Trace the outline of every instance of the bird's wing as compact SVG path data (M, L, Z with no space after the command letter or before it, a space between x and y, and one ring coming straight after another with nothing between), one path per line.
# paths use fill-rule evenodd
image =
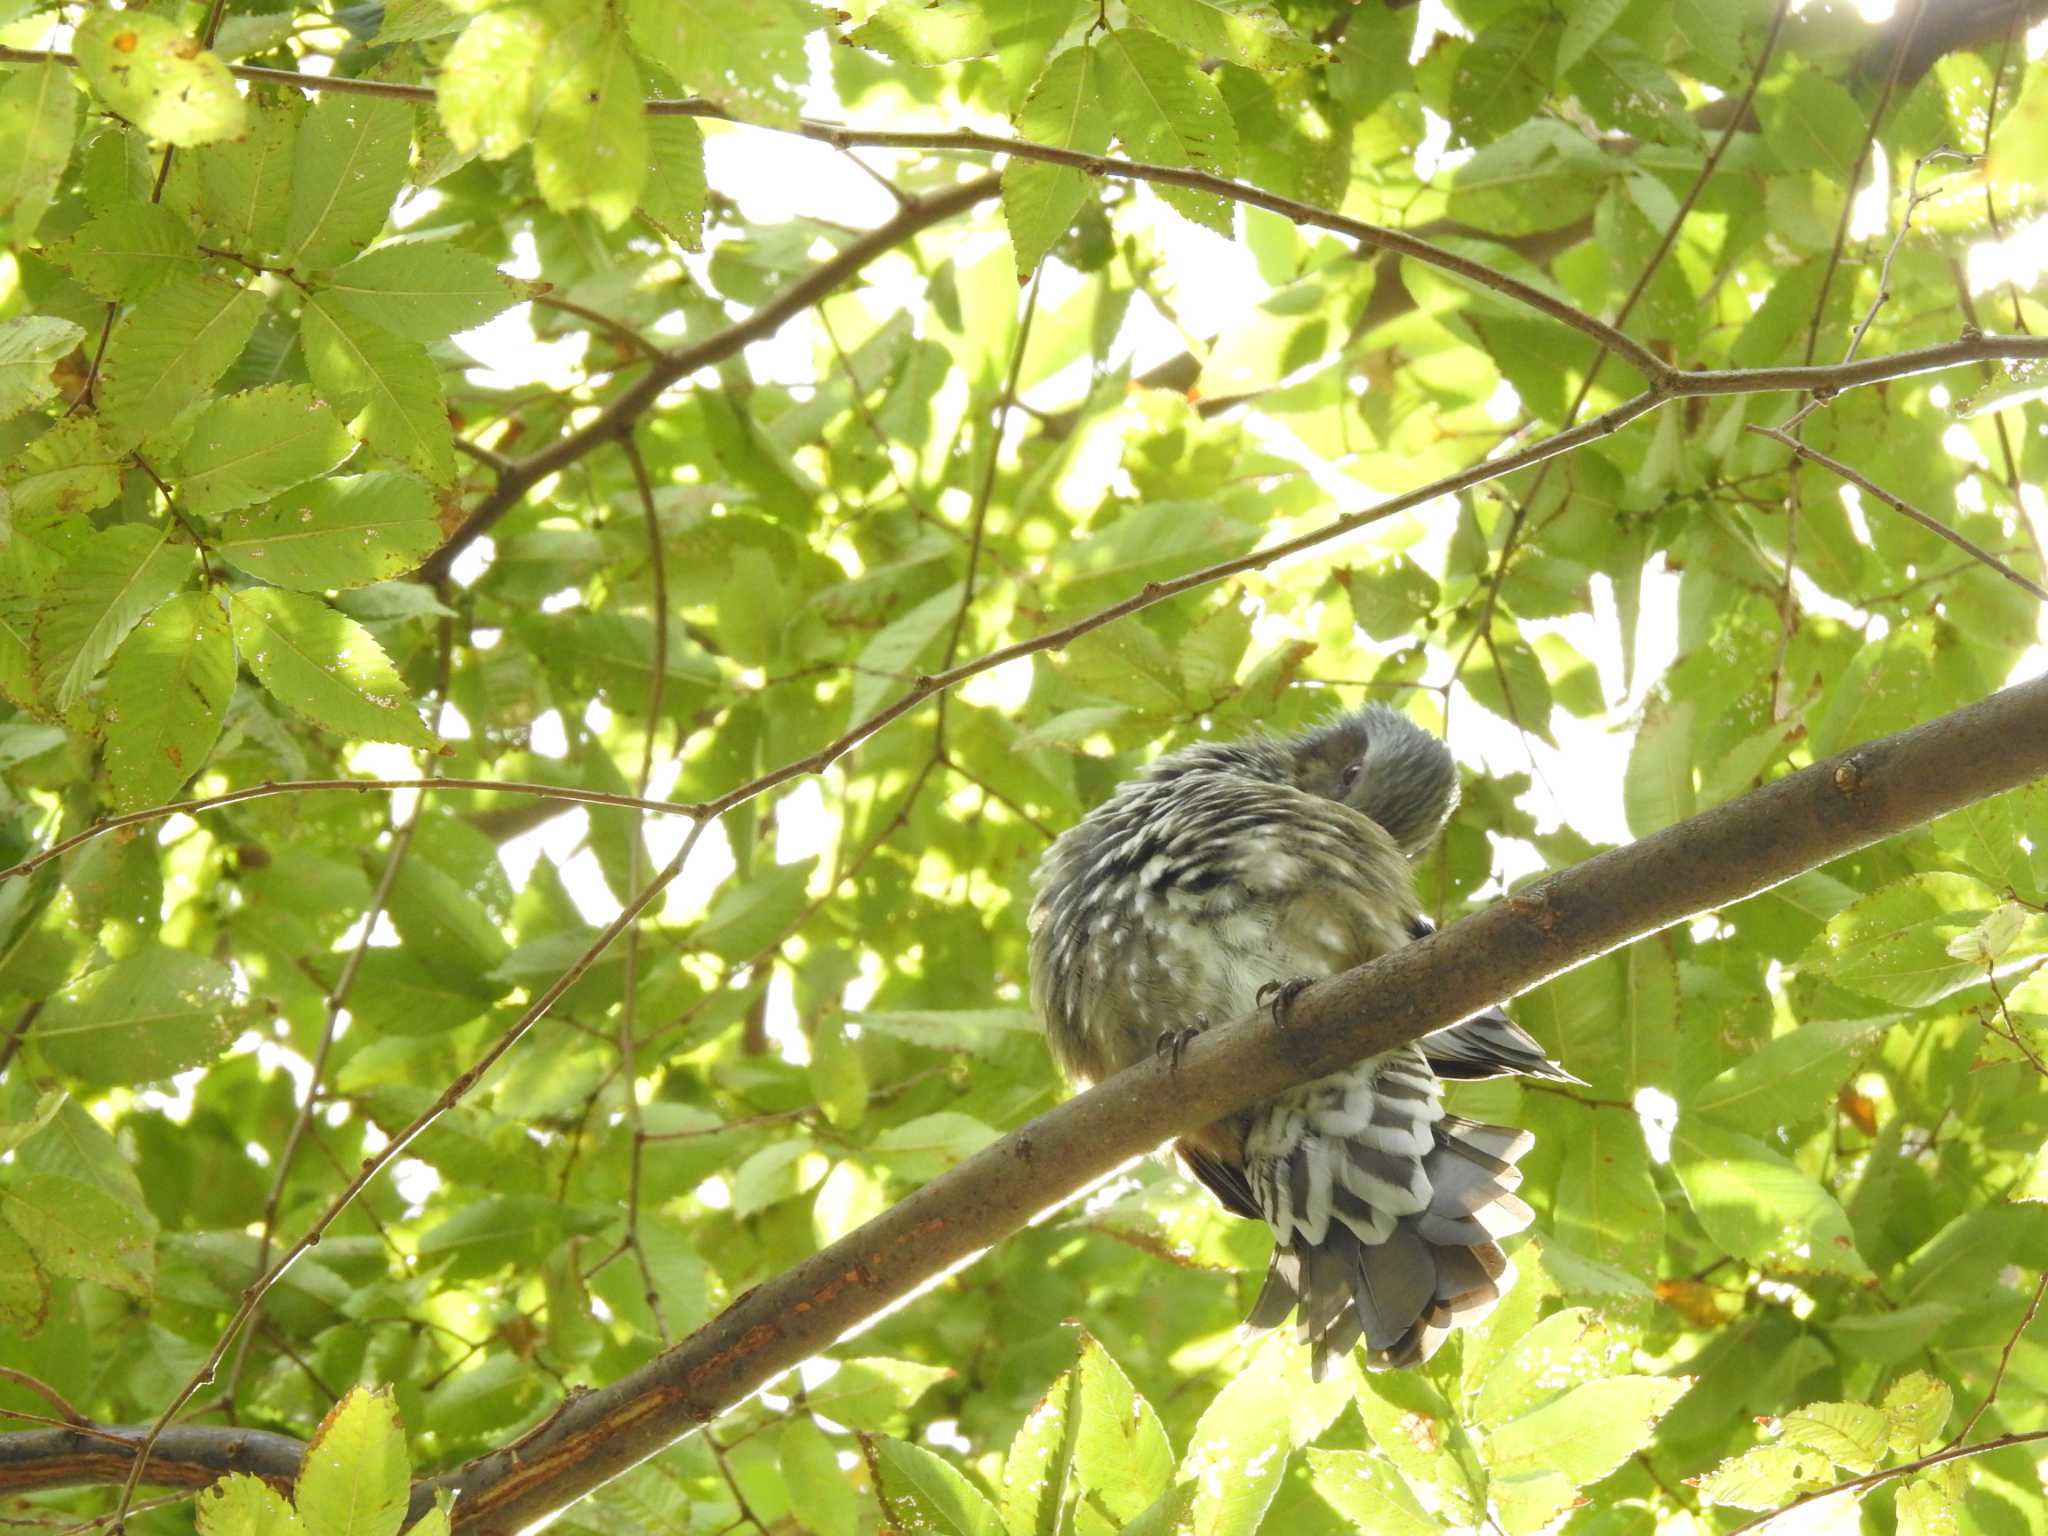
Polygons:
M1583 1081L1547 1056L1540 1044L1496 1006L1424 1037L1418 1044L1429 1065L1441 1079L1468 1081L1518 1075L1585 1085ZM1418 941L1436 931L1427 919L1417 916L1409 921L1410 938Z

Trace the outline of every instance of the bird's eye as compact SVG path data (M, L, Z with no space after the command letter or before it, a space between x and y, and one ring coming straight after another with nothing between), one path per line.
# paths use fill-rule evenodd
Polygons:
M1345 766L1340 776L1340 789L1347 792L1357 781L1363 769L1363 760L1354 760Z

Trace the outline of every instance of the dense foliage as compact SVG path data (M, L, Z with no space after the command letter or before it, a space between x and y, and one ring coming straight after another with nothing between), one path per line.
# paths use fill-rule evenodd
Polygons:
M206 1530L396 1530L402 1504L336 1490L337 1463L377 1490L503 1446L1062 1095L1026 1005L1024 907L1044 844L1163 745L1309 721L1341 699L1390 698L1447 735L1466 768L1464 807L1417 877L1438 921L1840 749L1977 699L2039 660L2048 417L2024 368L1978 362L1807 398L1769 383L1669 403L1560 457L1384 516L1329 523L1594 418L1645 387L1598 321L1687 371L1839 363L2048 323L2024 238L2048 160L2048 69L2033 3L1901 3L1889 21L1754 0L845 0L414 0L95 7L0 0L0 760L0 1014L0 1402L15 1423L148 1423L196 1386L179 1422L311 1435L352 1386L296 1496L234 1484L196 1506ZM1340 1532L1726 1530L1813 1490L1876 1474L1827 1529L2048 1533L2037 1470L2048 1429L2048 788L1985 803L1552 980L1516 1012L1588 1087L1461 1086L1454 1108L1537 1131L1512 1300L1419 1373L1309 1382L1292 1342L1237 1335L1268 1241L1160 1162L1132 1167L563 1514L587 1531ZM115 1489L19 1495L5 1513L53 1528L114 1507ZM1404 228L1458 259L1380 252L1322 214ZM129 1516L134 1531L190 1529L195 1505L173 1497ZM1960 1438L2019 1443L1884 1477ZM245 1286L318 1233L236 1328ZM993 162L979 132L1072 152ZM1751 426L1781 427L1863 478L1854 483Z

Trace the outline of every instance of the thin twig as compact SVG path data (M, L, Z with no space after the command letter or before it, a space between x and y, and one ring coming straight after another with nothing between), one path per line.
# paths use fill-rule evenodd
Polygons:
M2048 1270L2044 1270L2038 1280L2028 1305L2018 1324L2005 1341L1993 1379L1985 1396L1977 1405L1962 1428L1949 1444L1951 1449L1965 1442L1980 1419L1996 1400L2017 1344L2035 1320L2048 1289Z
M1745 430L1777 441L1792 450L1795 460L1803 454L1869 495L1966 552L2041 602L2048 602L2048 590L2017 571L1995 555L1877 484L1853 468L1823 452L1793 438L1781 429L1748 423Z
M193 816L243 802L279 795L331 792L377 793L411 789L500 793L585 804L613 806L671 815L696 816L695 808L633 796L530 782L444 777L404 779L328 779L268 781L217 795L106 817L9 868L0 869L0 881L25 876L87 842L121 828L163 820L181 814Z
M2006 1435L1993 1440L1946 1448L1914 1461L1878 1471L1803 1495L1778 1508L1734 1528L1727 1536L1742 1536L1807 1505L1845 1493L1861 1492L1897 1478L1952 1461L1970 1458L2019 1445L2048 1440L2048 1429L2026 1433Z

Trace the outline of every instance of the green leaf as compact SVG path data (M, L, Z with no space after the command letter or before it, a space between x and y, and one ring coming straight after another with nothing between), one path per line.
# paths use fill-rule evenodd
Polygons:
M847 1473L839 1467L835 1445L809 1418L798 1416L787 1421L776 1435L778 1468L793 1511L806 1531L822 1536L857 1536L860 1529L860 1502Z
M259 1478L245 1473L230 1473L199 1493L193 1508L198 1536L303 1536L305 1529L286 1497Z
M541 115L534 137L533 160L536 181L547 204L560 212L588 208L606 228L617 228L632 214L647 175L648 139L640 75L631 50L609 7L579 24L559 31L535 78L534 91Z
M1313 1440L1336 1418L1352 1395L1347 1371L1335 1368L1320 1385L1307 1381L1306 1351L1288 1338L1267 1336L1249 1362L1227 1381L1195 1424L1175 1480L1196 1484L1192 1529L1196 1536L1249 1536L1259 1528L1280 1489L1292 1449Z
M1836 1198L1777 1151L1756 1140L1690 1114L1682 1116L1672 1142L1673 1167L1706 1233L1730 1255L1771 1270L1866 1277L1870 1271L1857 1249L1847 1218Z
M83 329L70 321L43 315L22 315L0 321L0 421L6 420L55 395L57 386L52 374L54 364L77 345L84 335Z
M1710 1472L1692 1482L1700 1498L1710 1504L1757 1510L1775 1510L1801 1494L1830 1486L1835 1481L1827 1457L1807 1449L1778 1445L1760 1446L1723 1461Z
M275 698L314 723L344 736L432 749L437 741L422 722L402 680L369 632L314 597L264 587L235 592L232 607L234 635L240 656Z
M1505 1529L1513 1536L1538 1530L1577 1500L1578 1490L1602 1479L1647 1443L1656 1424L1689 1389L1691 1379L1628 1375L1585 1382L1524 1415L1488 1431L1485 1456L1492 1476L1491 1492Z
M444 244L390 244L369 252L323 277L320 287L363 320L416 342L433 342L482 323L533 294L531 285L503 276L487 256Z
M1458 1415L1430 1381L1419 1373L1373 1372L1356 1377L1355 1402L1377 1452L1400 1471L1411 1487L1425 1490L1448 1524L1476 1525L1485 1509L1486 1477Z
M1095 51L1085 43L1057 54L1043 72L1017 115L1017 134L1028 141L1098 155L1108 148L1112 129L1102 94L1102 70ZM1003 209L1021 279L1035 271L1053 245L1066 234L1076 214L1095 193L1087 174L1073 168L1012 157L1002 171Z
M937 1383L954 1375L950 1369L884 1357L858 1357L840 1362L838 1369L829 1379L806 1393L806 1404L819 1415L853 1429L884 1433L903 1429L906 1412Z
M145 299L173 277L196 277L202 274L194 232L184 219L160 204L136 202L118 205L101 213L81 227L70 240L50 254L82 283L104 299L132 302Z
M1811 68L1794 75L1786 88L1758 102L1765 126L1765 138L1775 155L1791 169L1819 172L1839 186L1845 186L1856 162L1866 128L1863 110L1846 89Z
M1165 1493L1173 1472L1173 1455L1157 1415L1095 1338L1083 1332L1078 1363L1056 1381L1019 1429L1004 1465L1002 1511L1010 1536L1024 1536L1069 1529L1085 1533L1122 1531Z
M38 520L84 532L90 527L86 515L113 500L121 492L125 456L107 446L93 417L81 415L62 420L27 444L13 459L0 468L0 485L7 487L17 531L25 529Z
M1259 3L1217 5L1201 0L1129 0L1131 13L1200 59L1214 58L1250 69L1276 70L1312 62L1317 55L1312 45L1295 33L1271 7Z
M627 0L626 15L632 41L641 52L676 79L685 94L703 95L751 120L783 125L793 121L800 105L796 89L810 75L804 55L807 35L819 24L820 14L799 0L754 0L736 7L723 0Z
M1629 0L1566 0L1563 34L1558 43L1556 66L1559 74L1569 70L1614 26L1628 6Z
M113 111L151 136L174 146L195 146L238 137L247 127L247 108L223 62L170 20L141 12L94 9L80 22L71 44L79 65L96 93Z
M787 932L807 903L807 886L817 859L813 858L776 866L725 885L693 936L696 944L734 964L748 963Z
M1881 1406L1888 1419L1888 1442L1891 1450L1910 1456L1915 1455L1941 1439L1953 1408L1953 1394L1947 1383L1923 1371L1915 1370L1900 1376L1886 1391Z
M233 689L237 663L226 610L216 593L198 592L173 596L141 622L122 645L109 672L101 717L106 743L106 759L116 805L124 812L165 803L203 766L218 737Z
M647 175L641 191L641 212L670 239L691 253L701 250L703 215L708 196L702 129L690 118L664 115L647 121Z
M198 415L180 458L182 503L189 513L209 516L254 503L333 470L354 451L356 445L336 416L304 384L278 384L233 394L212 402Z
M286 265L303 270L332 266L363 250L383 229L391 206L406 179L414 113L404 103L338 91L320 94L298 125L282 254Z
M1961 1528L1958 1518L1963 1490L1941 1474L1954 1473L1958 1481L1965 1475L1952 1463L1907 1479L1901 1487L1895 1502L1897 1536L1957 1536Z
M1357 1530L1383 1536L1437 1536L1448 1528L1440 1519L1426 1511L1399 1472L1380 1459L1362 1451L1311 1449L1306 1453L1315 1490L1326 1503Z
M241 1007L238 985L228 968L210 957L151 943L68 984L52 996L36 1022L36 1047L59 1069L83 1081L102 1086L153 1083L210 1060L231 1040Z
M260 509L226 517L217 547L224 560L249 574L278 585L302 591L344 589L395 579L417 567L441 543L441 526L431 492L417 479L389 471L320 480L279 496Z
M1785 1416L1779 1426L1783 1443L1821 1451L1837 1465L1859 1475L1873 1471L1886 1454L1891 1423L1883 1411L1865 1404L1844 1402L1816 1402Z
M993 51L994 43L988 8L969 0L885 0L867 20L849 33L850 42L904 63L929 66L986 56Z
M148 1218L94 1185L61 1174L8 1172L0 1181L0 1213L41 1267L55 1275L92 1281L133 1296L147 1298L153 1289L154 1229Z
M38 695L65 710L75 703L135 625L183 584L192 568L192 546L173 540L173 529L126 523L91 535L47 583L33 624L32 657Z
M1585 1258L1647 1279L1656 1277L1666 1224L1639 1118L1630 1110L1600 1107L1583 1112L1574 1134L1564 1147L1553 1200L1553 1223L1557 1238Z
M419 471L431 484L444 485L454 481L453 437L439 375L424 347L359 318L337 300L318 293L307 301L301 320L301 339L314 387L375 449Z
M1686 1111L1711 1117L1727 1127L1761 1133L1801 1123L1827 1106L1865 1048L1901 1016L1893 1015L1870 1019L1813 1021L1765 1043L1759 1050L1714 1077L1686 1100Z
M293 1499L308 1536L397 1536L404 1522L410 1490L410 1461L394 1397L387 1391L372 1392L353 1386L322 1420L300 1464Z
M266 304L261 293L213 276L185 276L168 279L145 303L129 309L111 333L99 395L100 419L109 444L122 449L134 448L144 437L160 430L213 386L242 352Z
M1900 879L1860 899L1833 917L1800 958L1800 968L1856 992L1907 1008L1923 1006L1985 979L1985 966L1974 959L1958 958L1948 947L2001 904L2001 894L1973 876L1944 872L1923 872ZM2039 953L2038 939L2021 953Z
M905 1536L1001 1536L1002 1526L994 1508L966 1477L941 1458L919 1447L892 1438L878 1437L865 1442L872 1472L889 1527Z
M1096 48L1103 68L1102 94L1115 135L1132 159L1225 175L1234 173L1237 155L1236 128L1216 86L1188 54L1153 33L1117 28L1106 33ZM1154 188L1167 203L1188 218L1228 238L1234 227L1234 206L1220 195L1162 184Z
M927 597L878 631L862 649L851 689L849 723L863 721L885 702L912 687L921 663L950 626L962 603L962 589L957 583Z
M833 1126L843 1128L858 1125L865 1114L869 1098L869 1082L859 1043L849 1037L843 1019L829 1019L819 1022L811 1038L810 1086Z
M1623 788L1624 804L1629 830L1639 838L1694 815L1698 808L1693 776L1694 752L1694 710L1690 702L1651 697L1629 757Z
M536 120L533 98L534 80L555 37L555 29L537 7L513 4L473 17L447 54L436 79L437 111L453 145L462 154L480 154L489 161L506 158L529 140Z
M966 1159L996 1140L1000 1134L981 1121L957 1111L938 1111L886 1129L871 1143L876 1158L905 1177L925 1181Z
M194 153L198 174L198 207L221 240L230 248L255 257L282 253L291 209L299 127L308 110L304 99L294 90L251 94L248 132L232 142L211 145Z
M406 946L441 983L488 999L499 990L488 979L510 954L510 945L482 899L451 874L422 857L412 857L402 864L390 890L390 916Z
M1496 138L1527 120L1551 90L1562 30L1548 8L1511 10L1486 26L1458 58L1451 88L1451 119L1462 134L1479 144Z
M67 69L51 60L42 64L12 70L0 88L0 224L9 228L15 245L26 245L34 236L57 191L71 155L83 101Z
M1490 644L1481 645L1464 677L1476 701L1520 731L1527 732L1555 745L1550 723L1554 700L1541 662L1528 644L1517 637L1496 631Z

